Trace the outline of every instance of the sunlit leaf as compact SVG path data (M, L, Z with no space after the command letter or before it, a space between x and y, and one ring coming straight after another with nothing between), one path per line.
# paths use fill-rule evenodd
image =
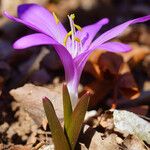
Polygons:
M77 104L77 105L74 110L72 114L70 123L69 128L67 131L67 133L71 146L72 149L74 149L79 135L80 131L81 130L85 115L85 114L87 110L90 97L90 93L88 92L86 93L80 98L78 103Z
M56 150L70 150L70 147L66 137L65 137L63 129L61 126L59 121L57 117L53 106L51 102L48 98L45 97L43 100L43 104L45 111L48 121L49 127L50 127L53 139L53 140L55 147Z
M72 108L71 101L67 86L65 83L63 86L63 100L64 114L64 120L65 128L67 131L69 126L72 113Z

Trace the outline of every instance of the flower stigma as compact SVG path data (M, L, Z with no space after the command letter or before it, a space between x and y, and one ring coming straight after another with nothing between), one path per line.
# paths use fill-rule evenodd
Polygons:
M73 14L69 15L68 16L69 20L71 29L72 30L68 32L65 37L63 42L64 46L66 46L68 38L71 37L71 48L73 56L74 58L77 54L78 56L79 51L83 50L82 49L81 40L77 37L75 36L76 32L76 29L80 31L83 29L78 25L74 23L75 15Z

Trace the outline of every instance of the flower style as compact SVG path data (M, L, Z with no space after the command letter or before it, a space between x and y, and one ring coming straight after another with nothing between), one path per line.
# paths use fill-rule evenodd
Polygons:
M10 15L6 12L4 12L4 15L13 21L21 23L34 30L38 32L37 33L25 36L16 41L13 46L16 49L24 49L32 46L43 45L53 45L61 60L64 67L65 72L65 76L72 102L72 105L75 106L77 102L78 93L77 91L80 78L81 74L89 55L91 54L93 50L98 49L96 48L107 50L113 52L126 52L132 49L128 45L117 42L111 42L109 41L122 33L129 25L146 21L150 20L150 15L132 20L126 22L111 29L104 33L94 40L93 40L97 33L101 28L101 27L110 21L106 18L102 19L96 23L91 25L86 26L82 28L74 23L75 16L73 14L68 16L70 24L71 29L68 33L55 14L50 12L41 6L34 4L23 4L18 7L18 18L14 17Z

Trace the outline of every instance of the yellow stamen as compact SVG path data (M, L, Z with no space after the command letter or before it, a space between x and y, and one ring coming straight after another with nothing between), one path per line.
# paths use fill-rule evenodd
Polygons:
M64 46L66 46L67 40L69 37L70 36L72 35L72 31L71 31L67 33L65 37L63 42L64 44Z
M66 46L68 38L71 36L72 36L71 41L72 39L71 43L72 41L72 49L77 49L78 44L77 46L76 44L78 43L75 43L75 41L79 43L81 42L79 38L77 37L75 37L75 31L76 33L75 27L78 31L79 30L83 29L79 26L80 25L74 24L75 14L71 14L70 17L68 14L69 22L70 20L71 31L67 33L65 37L63 42L64 46Z
M80 39L77 37L76 36L74 40L80 43Z
M72 19L73 21L75 18L75 14L71 14L70 16Z
M70 35L71 36L72 35L72 31L68 32L64 39L63 44L64 42L64 46L66 46L67 41ZM74 40L76 40L74 41L80 42L80 39L77 37L76 36Z
M74 24L74 26L78 31L79 29L79 31L83 29L79 26L80 25Z
M56 24L60 23L59 22L59 20L55 13L53 11L53 16L55 20Z

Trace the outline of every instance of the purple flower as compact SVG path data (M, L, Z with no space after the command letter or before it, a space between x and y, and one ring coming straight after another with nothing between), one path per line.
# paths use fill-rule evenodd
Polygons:
M77 100L78 94L77 90L81 74L89 55L97 48L104 49L113 52L126 52L131 49L128 45L116 42L111 42L109 41L122 33L129 25L150 20L150 15L132 20L128 21L109 30L101 35L93 41L94 37L101 28L101 27L110 21L106 18L103 19L94 24L86 26L82 28L74 23L75 16L73 14L68 17L70 22L71 30L68 34L66 30L58 19L56 15L51 13L44 8L36 4L25 4L18 7L18 18L13 17L6 12L4 12L4 15L13 21L21 23L38 32L37 33L25 36L15 42L13 46L16 49L24 49L32 46L43 45L53 45L61 60L63 64L65 72L65 76L69 91L70 92L73 106L75 106Z

